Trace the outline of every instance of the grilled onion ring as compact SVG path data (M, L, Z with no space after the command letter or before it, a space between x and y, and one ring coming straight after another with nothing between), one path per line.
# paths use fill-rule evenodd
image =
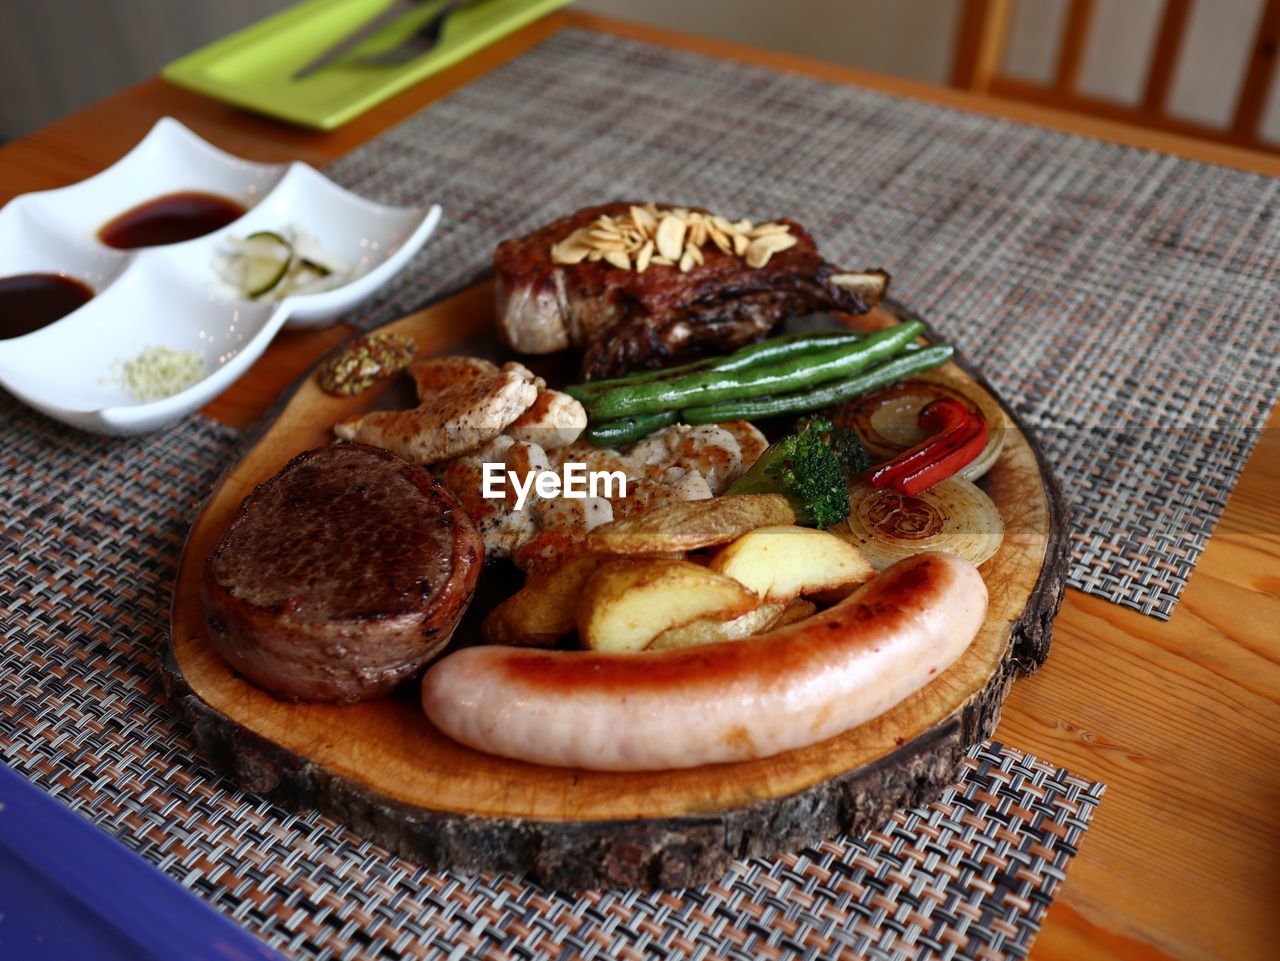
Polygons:
M830 527L829 531L852 542L876 570L881 570L904 558L927 551L940 551L956 555L978 565L994 555L1002 542L1004 527L998 508L986 494L970 481L953 476L914 496L903 495L890 488L875 489L865 482L850 484L851 514L846 520Z
M973 481L984 475L997 460L1002 449L1008 424L1002 409L986 392L971 384L938 373L924 373L873 391L840 407L832 419L856 432L873 460L878 463L889 460L926 439L929 434L918 426L918 414L926 404L938 399L953 399L985 418L988 429L987 444L977 458L960 470L956 476Z

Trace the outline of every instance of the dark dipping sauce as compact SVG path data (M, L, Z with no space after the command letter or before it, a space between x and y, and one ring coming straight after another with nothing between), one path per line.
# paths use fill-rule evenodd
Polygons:
M224 197L200 192L179 192L155 198L118 215L99 230L98 237L106 245L120 249L127 249L176 243L202 236L229 224L245 213L244 206Z
M0 340L18 337L35 331L65 316L86 303L94 296L94 290L77 280L57 274L31 273L0 278Z

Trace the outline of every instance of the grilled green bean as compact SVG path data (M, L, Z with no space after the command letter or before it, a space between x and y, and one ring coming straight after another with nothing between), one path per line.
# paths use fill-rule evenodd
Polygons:
M598 447L617 447L640 439L652 432L675 423L679 417L679 411L668 411L659 413L623 418L589 426L583 435L587 441Z
M866 333L849 330L822 330L774 337L742 347L722 357L710 357L672 368L638 371L623 377L574 385L564 388L565 393L586 404L611 389L673 378L683 375L703 371L731 371L774 363L790 358L814 353L865 339Z
M673 379L614 388L591 400L587 405L591 419L599 421L695 406L701 407L720 402L789 392L846 377L896 354L924 329L919 321L910 321L869 335L855 342L760 367L729 371L715 370L684 375Z
M585 404L601 394L613 388L648 382L710 369L717 358L708 357L690 363L671 368L636 371L623 377L571 385L563 388L564 392Z
M822 384L812 390L685 408L681 413L682 421L691 424L709 424L741 419L752 420L757 418L815 410L851 399L871 390L944 364L954 353L953 345L938 344L902 353L855 376Z
M718 371L734 371L774 364L795 357L805 356L856 343L866 339L867 333L850 330L826 330L828 331L805 332L771 338L739 348L712 365L712 369Z

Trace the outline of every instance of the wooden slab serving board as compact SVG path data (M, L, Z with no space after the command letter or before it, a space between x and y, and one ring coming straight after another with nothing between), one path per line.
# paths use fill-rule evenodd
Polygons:
M676 887L717 878L735 858L792 850L843 831L860 833L878 826L896 809L932 800L957 777L965 749L993 732L1012 679L1037 668L1048 653L1050 624L1061 600L1066 566L1065 510L1032 435L1012 429L998 463L982 482L1004 515L1007 534L998 554L981 567L992 597L986 621L974 643L954 666L890 712L827 742L755 762L651 773L606 773L543 767L482 754L452 741L433 728L412 696L393 696L356 705L284 703L235 674L211 648L198 596L201 566L242 499L299 452L332 442L331 425L346 415L392 402L387 391L350 398L329 397L308 374L245 439L237 462L223 475L190 529L175 590L170 643L163 663L170 700L191 725L207 760L251 791L293 808L318 808L394 851L434 869L519 871L552 888ZM492 291L487 283L386 327L413 335L423 356L443 352L501 355L492 334ZM896 321L894 314L880 307L868 319L873 326ZM969 377L954 364L943 372Z

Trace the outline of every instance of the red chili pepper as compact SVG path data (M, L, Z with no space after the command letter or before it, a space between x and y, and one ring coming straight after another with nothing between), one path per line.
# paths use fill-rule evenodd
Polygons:
M973 415L970 422L964 429L965 433L960 443L946 450L935 462L909 474L899 476L894 483L895 489L906 495L913 496L941 481L954 475L978 457L986 446L987 436L987 424L980 415Z
M906 495L913 496L954 474L978 457L986 445L987 427L984 419L955 400L941 399L924 406L917 420L921 427L933 429L937 432L931 437L869 473L868 480L873 487L880 488L889 486Z
M868 478L873 487L886 487L896 477L931 463L943 448L955 440L957 431L963 429L969 416L969 410L958 402L950 400L939 400L925 406L918 415L918 422L921 427L934 430L935 434L872 471Z

